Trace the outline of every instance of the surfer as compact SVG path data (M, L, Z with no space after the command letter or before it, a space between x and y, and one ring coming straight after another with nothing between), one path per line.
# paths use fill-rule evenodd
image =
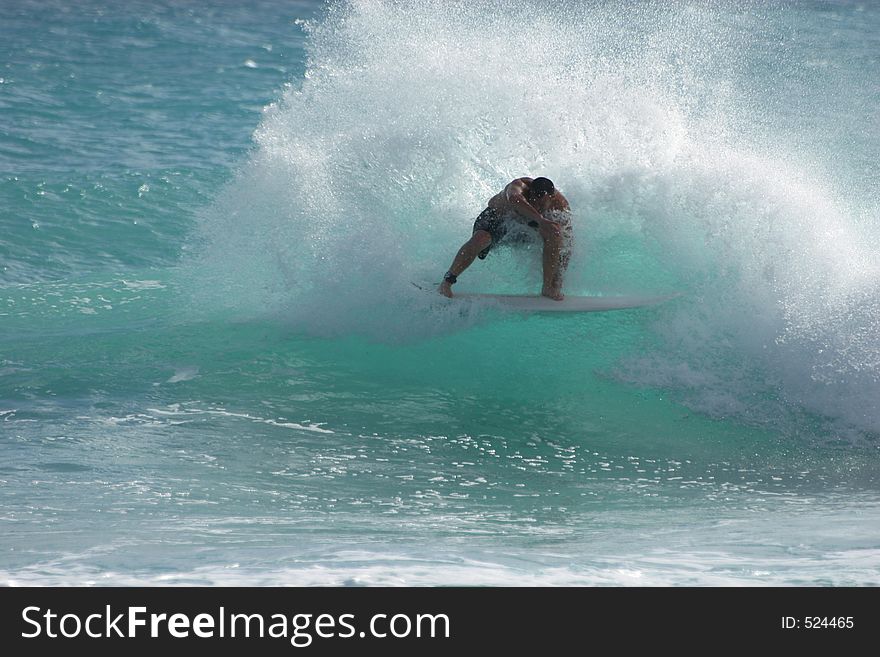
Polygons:
M562 290L563 277L570 257L571 233L570 208L567 200L548 178L540 177L536 178L522 177L514 180L488 201L486 209L479 215L474 223L472 236L459 250L439 287L439 292L448 298L453 296L451 286L457 282L457 277L471 265L476 257L484 260L492 248L504 240L511 242L520 241L525 231L537 232L543 243L543 282L542 295L558 301L564 298Z

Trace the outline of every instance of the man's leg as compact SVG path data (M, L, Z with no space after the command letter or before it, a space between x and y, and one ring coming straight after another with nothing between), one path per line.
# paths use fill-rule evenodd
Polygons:
M554 286L561 290L565 273L570 261L572 253L572 238L570 226L563 225L562 232L562 240L560 256L560 265L554 279Z
M543 240L543 282L542 295L559 301L564 298L562 291L562 280L564 272L562 253L563 243L562 231L558 225L547 227L542 227L540 233ZM565 258L565 266L567 266L567 258Z
M480 252L492 243L492 239L491 235L488 231L480 230L475 230L470 240L462 246L455 257L448 271L457 277L469 267ZM452 298L451 283L445 280L439 286L438 291L445 296Z
M570 260L571 253L563 247L561 256L560 257L560 264L553 281L553 286L561 291L565 274Z

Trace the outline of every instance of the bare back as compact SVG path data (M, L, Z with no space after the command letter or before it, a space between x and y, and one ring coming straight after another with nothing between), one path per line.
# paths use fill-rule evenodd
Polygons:
M487 206L505 213L517 213L517 206L510 201L511 194L519 193L526 197L534 179L529 177L522 177L514 180L488 201ZM556 190L552 195L529 201L534 208L544 216L552 212L569 210L569 203L562 193Z

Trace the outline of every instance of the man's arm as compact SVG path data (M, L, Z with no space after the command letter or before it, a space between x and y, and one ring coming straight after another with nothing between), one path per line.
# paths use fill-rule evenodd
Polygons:
M544 216L530 204L524 195L525 187L524 183L519 180L509 183L505 189L505 197L511 208L523 217L529 221L533 221L541 225L548 223Z

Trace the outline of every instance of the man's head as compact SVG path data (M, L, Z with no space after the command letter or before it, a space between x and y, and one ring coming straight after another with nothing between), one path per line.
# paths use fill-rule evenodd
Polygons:
M538 177L533 180L528 189L527 196L530 200L537 200L555 194L555 188L554 184L550 179L543 177Z

